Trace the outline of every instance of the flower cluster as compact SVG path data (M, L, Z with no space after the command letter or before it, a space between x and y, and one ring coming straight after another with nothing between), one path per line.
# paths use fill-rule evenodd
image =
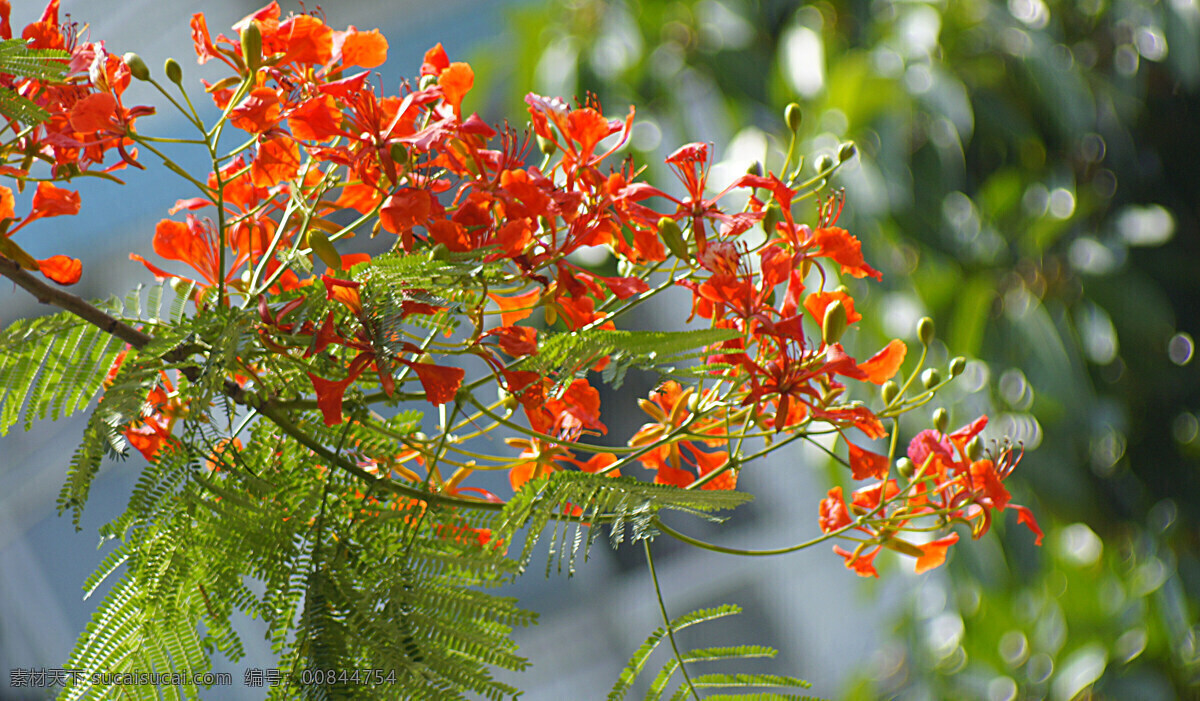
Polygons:
M993 513L1013 509L1021 522L1034 533L1039 546L1044 536L1029 508L1010 503L1011 496L1002 483L1022 457L1010 445L985 458L979 436L987 423L987 416L948 434L935 430L923 430L910 443L900 469L904 487L895 479L887 479L887 458L851 445L851 465L858 480L873 477L883 480L855 491L847 505L841 487L833 487L820 505L820 528L826 533L859 532L865 537L845 536L858 543L852 552L836 545L834 551L845 559L846 566L861 576L878 576L873 560L884 547L915 558L917 574L939 566L945 559L948 548L958 541L957 532L918 545L897 536L906 530L918 533L931 530L928 526L914 524L915 519L934 520L937 530L954 522L967 523L975 540L989 531Z
M841 343L863 316L845 282L883 277L864 260L861 241L837 224L845 200L840 194L818 195L837 164L855 155L849 144L809 182L797 183L798 173L752 171L712 194L709 145L688 143L665 159L680 187L665 190L646 182L622 151L633 125L634 109L610 119L593 99L572 106L559 98L527 94L529 130L491 126L464 108L475 79L469 64L452 61L439 43L425 53L418 80L389 94L371 70L386 61L388 44L378 31L334 30L317 14L284 15L274 1L213 39L203 13L192 16L191 35L198 63L222 62L232 74L205 87L222 116L207 128L188 98L184 114L202 134L214 166L206 179L193 178L157 151L153 153L197 188L199 195L179 200L153 234L154 253L194 269L187 278L133 253L157 278L187 286L198 313L256 310L254 342L240 344L225 372L240 396L255 392L254 408L308 411L325 425L379 426L373 401L425 400L439 408L441 436L401 435L404 451L386 460L345 451L360 469L468 503L497 497L461 483L477 469L507 470L513 490L557 470L578 470L614 477L635 464L654 472L654 482L687 488L734 489L746 463L815 433L837 433L847 440L853 478L883 480L854 494L849 508L836 488L822 504L821 528L832 537L854 529L867 535L854 552L837 549L860 575L875 572L870 562L882 546L917 555L919 571L939 564L956 535L919 547L895 537L918 516L967 521L977 536L987 531L991 511L1014 507L1036 529L1028 510L1010 505L1000 482L1015 463L1008 452L991 461L966 458L982 421L965 432L919 435L908 452L917 469L903 488L888 476L889 458L861 449L846 436L886 437L885 420L928 401L935 387L914 399L892 397L878 413L852 397L851 382L891 386L909 351L903 340L892 340L860 363ZM589 440L608 431L601 417L601 396L587 374L621 361L611 349L570 367L547 368L534 362L551 334L559 339L616 329L615 320L651 296L673 289L691 297L690 311L723 340L704 349L706 364L688 376L693 386L667 380L639 404L652 419L621 444L600 447ZM8 153L49 158L57 175L78 174L115 148L125 163L137 164L129 144L152 145L132 124L147 108L125 109L120 94L131 78L153 80L140 58L113 59L100 44L77 44L61 34L54 2L42 23L26 31L38 47L71 49L71 72L63 86L21 89L42 100L52 119L22 135ZM393 237L391 259L475 266L461 287L432 294L417 281L392 291L383 316L371 288L375 257L338 250L360 229ZM151 411L125 433L150 460L168 439L177 413L167 386L151 397ZM485 455L463 442L498 429L518 434L502 441L517 454ZM57 187L43 182L27 222L56 212ZM223 155L218 143L227 127L245 132L244 142ZM811 198L818 202L815 226L796 220L797 204ZM598 250L610 257L608 266L589 266L581 253ZM165 71L186 98L179 64L168 60ZM477 398L483 385L499 387L500 398L490 405ZM57 264L40 261L43 272L66 283L79 274L56 276ZM386 507L406 510L420 503L399 497ZM223 451L238 450L232 435Z
M12 189L0 185L0 253L32 271L38 271L59 284L72 285L81 278L82 264L78 259L59 254L38 261L10 239L20 230L38 219L79 213L81 204L79 193L52 184L86 174L117 179L110 174L130 164L140 168L129 134L137 118L154 113L150 107L125 107L121 97L131 80L130 66L107 51L103 42L84 41L77 26L59 21L59 0L51 0L39 20L25 27L21 34L29 48L61 64L61 77L26 77L0 73L0 88L11 91L41 122L28 125L6 114L3 118L6 131L14 136L0 143L0 173L16 179L21 189L30 178L35 161L50 165L50 177L39 179L29 212L18 218ZM0 2L0 40L13 39L9 18L10 4ZM108 167L103 167L110 151L116 151L120 159Z

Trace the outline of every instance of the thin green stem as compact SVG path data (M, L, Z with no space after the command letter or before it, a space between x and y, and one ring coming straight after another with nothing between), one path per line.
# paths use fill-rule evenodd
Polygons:
M164 87L152 78L148 81L154 87L190 122L199 130L203 133L203 125L189 99L188 104L192 111L185 110L168 92ZM184 94L185 99L187 99L186 92ZM207 143L202 141L200 143Z
M667 632L669 641L683 677L694 699L698 701L700 698L692 682L678 648L670 618L667 612L650 547L649 539L643 541L644 549L664 626Z

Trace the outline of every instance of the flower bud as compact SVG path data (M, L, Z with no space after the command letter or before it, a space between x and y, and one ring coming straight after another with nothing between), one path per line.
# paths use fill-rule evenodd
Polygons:
M856 155L857 151L857 145L852 141L847 141L840 145L838 153L838 160L840 163L848 161Z
M331 269L339 272L342 268L342 261L340 255L324 231L316 230L308 232L308 243L313 252Z
M137 53L130 52L123 55L123 60L128 67L133 78L142 81L146 81L150 79L149 69L141 57Z
M901 457L895 463L898 473L907 479L911 479L915 473L915 465L908 457Z
M390 148L389 154L392 160L398 163L406 163L408 159L408 151L401 143L393 143Z
M961 374L965 370L966 360L963 356L959 356L951 359L949 366L949 373L951 377L956 377Z
M919 321L917 327L917 334L920 341L923 345L929 345L933 338L934 334L934 325L933 320L929 317L922 317Z
M181 84L182 80L182 69L179 63L173 58L167 58L164 64L164 73L170 81L177 84Z
M447 246L443 243L438 243L430 249L430 256L431 260L448 260L450 252Z
M682 230L677 222L669 217L661 217L658 223L658 232L660 237L669 250L681 259L687 259L689 256L688 248L683 238Z
M257 22L250 20L240 33L242 56L248 69L253 72L261 65L262 57L262 34Z
M793 132L798 132L802 123L802 111L799 104L792 102L787 105L784 112L785 122L788 128Z
M429 437L424 432L418 431L411 434L410 438L415 442L421 443L425 443L429 441Z
M519 399L514 395L506 392L506 396L502 399L502 404L506 411L510 412L515 411L519 404Z
M840 300L836 300L826 307L822 324L822 340L828 346L838 342L846 329L848 320L847 310Z
M780 222L784 220L781 207L777 200L772 200L766 208L763 220L763 231L769 235L773 233Z
M833 158L827 154L822 154L817 159L815 163L815 167L818 174L824 174L829 172L833 169L834 163Z
M940 433L945 433L949 423L949 417L947 411L943 408L938 407L933 413L932 418L934 428Z
M886 405L892 404L898 396L900 392L899 386L893 381L889 380L881 387L881 398Z
M749 175L762 176L763 172L761 163L758 161L753 161L747 169L746 173Z
M540 151L546 156L551 156L557 151L557 145L554 141L539 134L536 138Z
M981 438L977 435L969 441L966 447L967 458L973 462L980 460L983 456L984 452L983 444Z
M902 539L892 537L886 540L881 544L886 548L907 556L917 558L924 557L925 553L917 546Z
M941 376L939 371L934 368L928 368L922 373L921 378L922 383L925 389L931 389L941 383Z

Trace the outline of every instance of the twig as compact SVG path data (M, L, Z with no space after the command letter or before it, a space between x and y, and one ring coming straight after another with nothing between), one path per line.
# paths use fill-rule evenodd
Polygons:
M153 340L152 336L136 329L103 311L82 298L46 283L20 267L17 263L0 255L0 275L7 277L34 296L41 304L49 304L70 312L108 333L117 337L136 348L142 348Z

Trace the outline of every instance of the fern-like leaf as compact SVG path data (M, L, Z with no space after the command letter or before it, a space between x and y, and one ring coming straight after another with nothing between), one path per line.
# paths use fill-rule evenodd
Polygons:
M582 549L585 561L600 530L594 526L604 522L610 529L610 540L614 547L624 540L627 526L631 534L630 540L637 541L655 537L653 519L664 509L684 512L711 520L721 520L711 512L731 509L752 499L752 494L722 490L685 490L677 487L643 482L631 477L614 478L576 471L561 471L525 484L504 509L499 534L507 543L522 527L529 526L529 531L518 563L522 571L530 560L533 549L551 518L580 511L569 523L557 519L547 566L547 575L556 561L560 572L565 557L569 574L573 574L577 554Z
M592 366L602 357L611 357L612 361L605 371L604 380L618 388L627 368L658 369L676 365L705 355L711 346L739 337L738 331L728 329L705 329L685 331L627 331L598 329L548 335L540 341L537 355L528 359L522 368L546 375L557 375L560 381L567 381L576 374Z
M607 697L607 701L622 701L644 668L651 655L668 635L668 630L676 633L688 627L738 613L742 610L734 605L723 605L715 608L703 609L680 616L671 621L669 627L661 627L653 632L631 658ZM671 685L673 677L681 663L700 663L714 661L727 661L757 658L772 658L778 653L774 648L758 645L737 645L694 649L669 658L652 681L645 698L649 701L660 699ZM685 699L696 690L737 687L770 688L807 688L811 685L805 680L790 676L770 674L712 673L692 676L689 682L682 683L672 697L673 701ZM786 695L769 692L753 692L745 695L710 695L705 698L741 699L745 701L753 699L790 699L818 701L809 697Z
M11 76L23 76L49 82L60 82L66 76L69 54L61 50L30 49L25 39L14 39L0 41L0 74ZM34 101L10 88L0 89L0 113L10 119L29 125L39 124L49 118L49 113Z

